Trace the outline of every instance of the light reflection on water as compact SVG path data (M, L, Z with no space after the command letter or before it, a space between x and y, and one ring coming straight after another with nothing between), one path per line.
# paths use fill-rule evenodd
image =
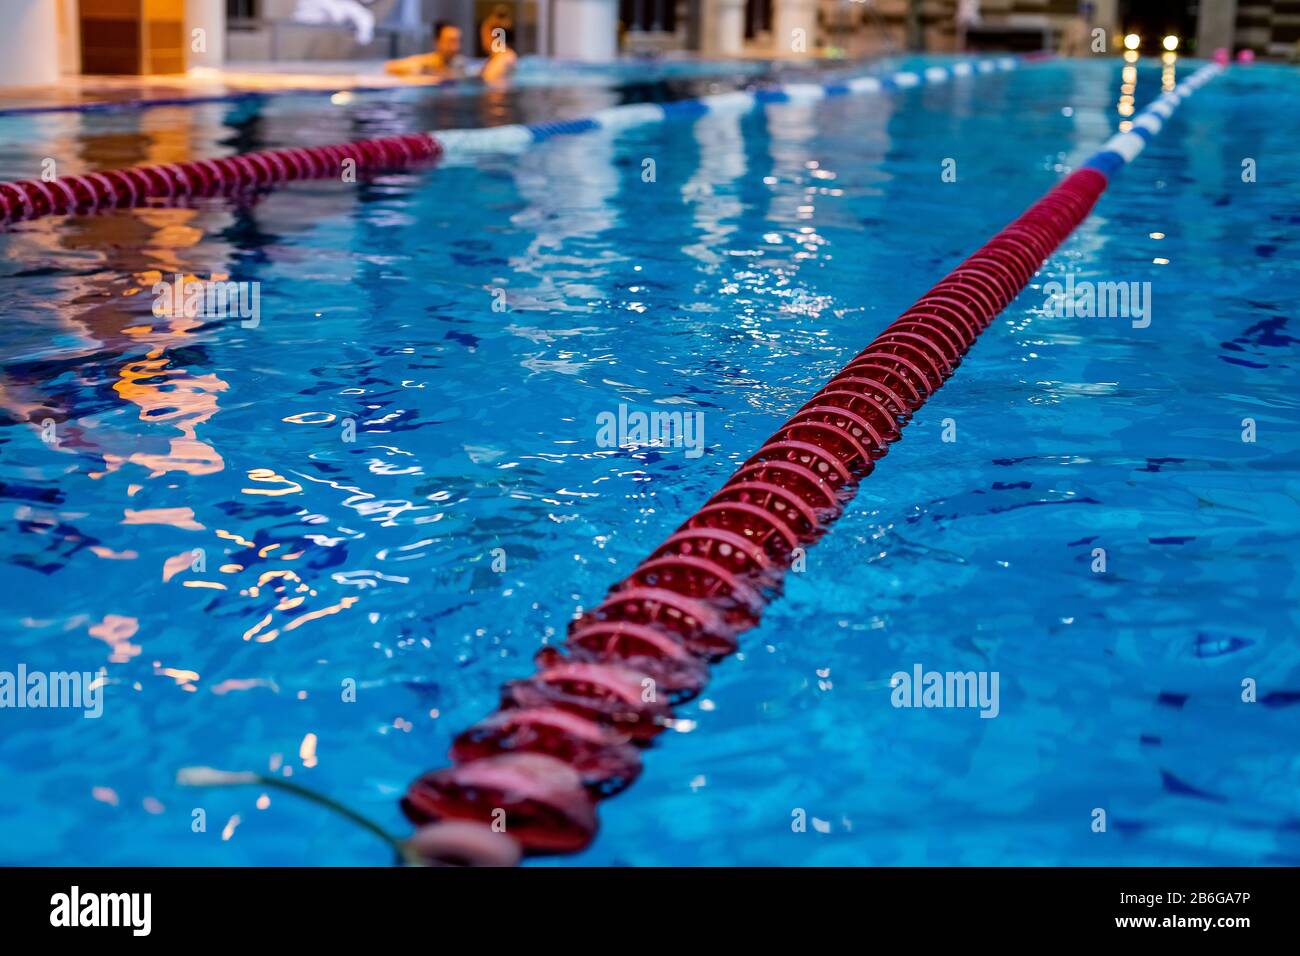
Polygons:
M287 800L179 791L171 782L190 763L294 774L397 827L395 796L414 773L441 763L449 736L492 709L499 683L526 671L541 640L557 640L575 607L590 606L881 326L1107 135L1122 64L1040 67L1033 77L986 77L897 96L774 106L746 115L551 140L522 156L386 177L353 189L306 183L243 206L139 211L22 225L3 239L7 324L0 334L5 642L0 667L107 670L109 694L101 722L23 713L0 742L2 842L13 862L386 863L365 835ZM1045 315L1037 288L1025 292L867 482L852 512L649 759L645 779L602 809L603 835L579 863L1294 862L1294 740L1278 700L1243 713L1232 701L1241 674L1296 689L1293 457L1268 440L1242 451L1235 422L1254 415L1265 435L1296 424L1285 373L1294 345L1276 289L1295 271L1266 249L1285 245L1286 216L1231 191L1233 166L1218 161L1247 147L1259 154L1286 133L1233 111L1232 83L1252 83L1251 95L1285 97L1272 73L1211 83L1123 178L1034 286L1070 271L1160 284L1157 321L1142 340L1128 326L1092 327ZM519 115L524 95L544 96L545 109L611 101L603 89L362 106L305 124L301 103L45 120L53 154L118 165ZM1003 713L995 722L903 714L887 707L889 672L914 662L1003 673ZM594 417L623 403L669 403L705 412L707 454L598 448ZM262 288L259 328L153 314L156 276L228 276ZM1105 541L1115 568L1105 578L1088 574L1088 553ZM1088 810L1109 806L1112 840L1088 833ZM825 833L790 833L792 809L815 814ZM211 835L190 832L191 808L208 812ZM1206 158L1230 123L1238 145ZM939 164L956 156L959 181L943 184ZM955 445L937 440L944 417L958 425ZM1155 229L1170 266L1151 266ZM1159 87L1153 68L1139 70L1138 90Z

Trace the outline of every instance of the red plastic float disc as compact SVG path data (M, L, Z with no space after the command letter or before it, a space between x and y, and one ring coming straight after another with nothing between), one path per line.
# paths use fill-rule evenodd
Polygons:
M966 347L964 332L947 320L937 315L921 313L923 315L905 315L890 325L883 334L904 333L915 335L923 339L931 346L938 349L949 369L954 370L960 363Z
M854 358L839 375L846 377L853 375L871 377L875 374L867 369L882 368L895 372L899 378L911 388L909 393L904 393L904 398L909 400L909 407L913 409L918 408L938 386L930 383L930 377L934 372L928 373L905 356L889 352L874 350L874 343L867 351ZM915 402L910 401L910 394L917 395Z
M813 480L825 483L837 494L851 483L852 475L844 464L833 454L813 444L793 439L767 442L747 461L746 465L764 462L783 462L802 467Z
M927 380L935 390L940 387L951 374L951 368L939 348L932 343L912 333L887 330L872 343L872 351L882 351L907 357L927 374Z
M671 713L665 695L653 693L656 685L650 676L626 666L610 663L568 662L546 668L530 678L507 683L503 689L502 705L510 707L554 706L608 725L637 739L648 739L659 733Z
M577 771L561 760L544 754L520 753L488 757L424 775L412 784L402 802L403 811L414 822L423 823L435 820L467 820L488 823L504 822L505 830L527 850L542 852L573 852L586 846L592 840L597 824L592 800Z
M965 348L969 349L983 328L980 316L967 301L929 293L905 312L902 317L922 316L931 312L947 318L955 325L966 332L966 341Z
M510 752L544 753L563 761L577 771L585 786L607 797L624 788L636 778L641 768L641 757L625 735L572 713L551 707L498 711L459 735L451 747L451 757L455 762L462 763Z
M629 577L612 588L610 592L630 587L662 588L693 598L706 601L719 610L723 617L734 630L743 630L757 623L763 606L763 601L759 593L726 568L709 559L683 555L672 555L645 561L633 571Z
M706 504L682 525L681 530L704 528L714 528L729 531L757 544L774 565L784 566L788 560L788 556L798 544L798 536L787 524L773 513L753 505L736 502Z
M764 585L771 569L771 562L762 549L754 542L732 532L720 529L700 527L674 533L650 555L652 559L670 555L694 556L709 560L739 577L751 577Z
M878 444L873 454L877 459L887 454L888 445L901 437L901 432L894 412L871 396L846 389L831 388L817 393L800 411L827 406L843 409L868 422L884 442L883 446Z
M832 391L850 391L874 400L884 406L897 425L901 425L911 417L912 407L908 396L916 391L895 370L882 366L864 367L860 373L838 375L814 395L814 400ZM882 379L893 379L902 391L896 391L892 386L883 384Z
M705 603L666 589L637 587L621 589L610 593L602 603L570 624L570 634L603 622L623 622L646 625L673 636L690 653L703 657L721 656L732 653L736 646L735 635L717 611Z
M770 483L791 491L813 510L823 524L833 519L841 509L841 502L835 489L804 466L779 460L765 460L760 462L745 465L732 476L724 487L751 481Z
M735 502L752 505L774 514L797 535L800 541L813 541L821 534L823 527L814 509L795 493L778 485L760 481L748 481L724 486L706 504Z
M681 643L679 638L652 626L621 621L610 621L587 624L571 632L565 640L571 660L583 662L624 664L653 679L657 689L668 693L674 702L692 697L702 689L707 679L707 670L701 657L694 654ZM546 655L547 666L560 662Z
M832 405L819 403L803 406L790 420L790 425L807 422L828 426L851 436L855 445L862 449L865 459L855 459L850 467L857 471L863 468L869 469L872 463L886 452L888 444L878 430L865 418L849 410ZM801 437L787 426L784 433L793 438Z
M1000 296L995 287L990 287L990 280L977 281L969 274L957 275L955 271L933 288L933 292L967 297L971 301L972 307L982 324L980 328L986 328L992 316L1001 310Z
M872 465L871 455L863 445L847 431L826 423L816 416L810 416L804 412L799 412L784 426L769 439L769 443L788 441L810 444L830 453L855 477L869 473Z
M991 297L999 312L1005 308L1014 298L1021 286L1011 278L1009 272L1003 266L993 267L986 263L975 265L965 263L951 274L954 280L973 283L980 286Z

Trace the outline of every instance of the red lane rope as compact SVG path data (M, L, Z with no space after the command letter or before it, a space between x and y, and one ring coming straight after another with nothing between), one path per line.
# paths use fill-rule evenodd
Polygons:
M500 710L456 738L451 753L454 766L427 773L412 783L402 800L403 812L417 824L440 820L474 821L504 832L530 853L577 851L589 844L596 830L595 802L630 785L640 770L639 748L665 728L674 704L698 694L708 678L708 664L736 650L738 634L756 625L765 603L775 597L795 549L812 544L843 509L916 409L948 379L978 336L1017 295L1051 253L1088 214L1108 182L1102 172L1084 167L1066 178L919 299L771 436L710 500L622 581L613 586L604 602L572 622L564 648L545 647L538 655L535 675L505 685Z
M340 145L277 149L226 157L66 176L47 182L26 180L0 183L0 223L146 204L153 200L169 200L243 193L288 181L342 177L347 160L356 164L352 171L359 174L406 167L439 159L443 147L429 134L415 134L359 141Z

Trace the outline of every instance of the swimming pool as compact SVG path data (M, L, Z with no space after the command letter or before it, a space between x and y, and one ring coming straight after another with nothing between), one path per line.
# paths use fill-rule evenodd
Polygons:
M397 799L415 774L443 764L450 738L494 708L502 681L529 673L531 657L700 505L770 432L922 291L1098 147L1120 122L1121 62L1044 63L937 86L550 139L519 156L487 156L360 185L300 183L241 208L218 203L21 224L3 237L7 323L0 334L5 668L108 671L102 719L61 711L9 711L0 745L0 822L5 863L385 864L384 847L343 821L274 793L181 790L173 775L188 764L286 773L401 831ZM601 806L601 832L587 851L543 864L1297 863L1296 440L1288 307L1295 278L1296 172L1277 160L1296 136L1295 70L1263 65L1229 71L1190 100L916 418L763 620L647 754L637 785ZM643 94L587 87L479 97L362 97L321 116L319 100L287 98L119 114L6 118L0 179L31 177L45 155L80 169L593 111ZM153 316L152 283L177 273L261 283L258 327ZM890 675L914 667L1000 673L1000 715L892 708ZM703 455L686 448L601 447L596 418L620 407L703 413ZM1052 315L1043 286L1068 279L1151 283L1151 322ZM1159 93L1161 66L1140 65L1137 105ZM1259 702L1240 703L1243 679L1258 680ZM1093 833L1094 809L1107 810L1108 832Z

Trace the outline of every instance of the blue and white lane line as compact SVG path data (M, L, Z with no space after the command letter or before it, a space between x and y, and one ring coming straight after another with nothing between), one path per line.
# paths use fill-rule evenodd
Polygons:
M468 154L492 152L519 152L531 145L557 135L569 135L596 130L618 130L680 117L693 117L706 114L745 112L769 103L812 102L832 97L856 94L870 94L942 83L949 80L1015 69L1021 61L1015 56L960 61L950 65L929 67L920 72L900 71L882 76L864 76L822 84L796 83L761 88L752 92L738 91L658 104L648 103L619 105L602 110L585 118L527 125L512 124L488 128L434 131L429 134L442 145L445 158Z
M1138 156L1171 116L1179 103L1225 69L1215 62L1200 68L1170 91L1164 93L1151 103L1134 118L1128 130L1115 134L1094 154L1083 163L1083 167L1095 169L1108 177Z

